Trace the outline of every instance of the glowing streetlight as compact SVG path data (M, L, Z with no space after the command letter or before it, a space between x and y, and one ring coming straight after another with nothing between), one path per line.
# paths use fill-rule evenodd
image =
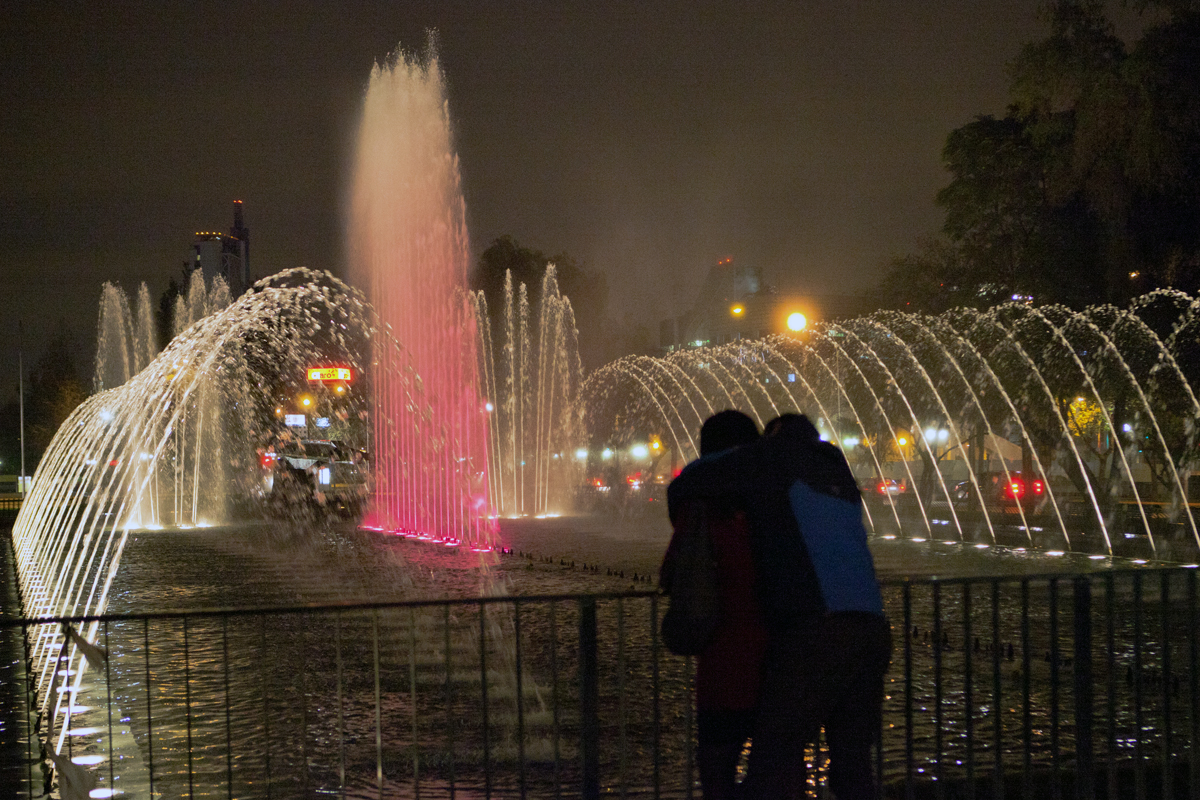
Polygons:
M745 309L743 305L739 304L736 304L731 307L730 311L733 316L740 316L744 313Z
M312 405L312 398L308 396L301 397L301 404L306 408Z
M632 447L630 452L634 458L643 459L649 457L649 448L644 444L637 444Z
M788 329L794 332L802 331L806 328L807 322L805 315L799 312L792 312L787 318L786 322Z
M575 456L578 461L584 461L587 459L588 453L587 449L580 448L575 451Z

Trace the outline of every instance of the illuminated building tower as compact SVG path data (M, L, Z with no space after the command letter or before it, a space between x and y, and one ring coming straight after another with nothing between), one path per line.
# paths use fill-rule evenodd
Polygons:
M247 290L251 284L249 265L249 230L244 226L242 201L234 201L234 223L228 234L217 232L197 232L193 250L194 254L193 269L202 269L206 282L210 282L218 274L227 282L232 297L237 297Z

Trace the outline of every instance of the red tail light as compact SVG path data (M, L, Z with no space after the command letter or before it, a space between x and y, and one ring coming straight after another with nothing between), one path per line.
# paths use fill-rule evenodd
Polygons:
M1044 490L1044 485L1042 481L1038 480L1033 480L1033 494L1037 495L1041 495Z
M1006 498L1019 499L1025 494L1025 486L1023 482L1020 478L1013 477L1005 488L1005 494Z
M887 483L884 481L880 481L877 486L877 491L881 494L887 494Z

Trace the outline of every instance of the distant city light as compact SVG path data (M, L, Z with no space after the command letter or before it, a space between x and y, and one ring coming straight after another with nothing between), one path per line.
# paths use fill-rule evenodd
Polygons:
M848 448L852 448L858 446L860 442L860 438L851 436L843 439L844 446Z
M787 317L787 326L791 331L798 332L804 330L807 324L807 320L804 314L798 312L794 312Z
M632 447L630 452L633 457L641 459L649 457L649 451L646 445L642 444L637 444Z
M485 405L485 407L486 411L490 413L490 412L494 411L494 407L493 403L489 401Z
M575 456L577 460L582 461L586 460L588 455L588 450L581 448L575 451Z
M794 383L796 379L795 373L788 373L787 379L789 383Z
M602 452L602 457L607 460L612 458L613 452L610 448L605 448Z

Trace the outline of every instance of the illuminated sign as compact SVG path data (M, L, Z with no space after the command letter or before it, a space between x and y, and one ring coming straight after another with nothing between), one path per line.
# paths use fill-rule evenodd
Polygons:
M295 427L306 427L306 415L302 414L286 414L284 418L286 426Z
M327 367L323 368L308 368L307 373L308 381L344 381L348 382L352 380L353 374L351 368L339 367Z
M321 428L326 428L330 427L330 419L327 417L320 417L315 420L316 427Z

